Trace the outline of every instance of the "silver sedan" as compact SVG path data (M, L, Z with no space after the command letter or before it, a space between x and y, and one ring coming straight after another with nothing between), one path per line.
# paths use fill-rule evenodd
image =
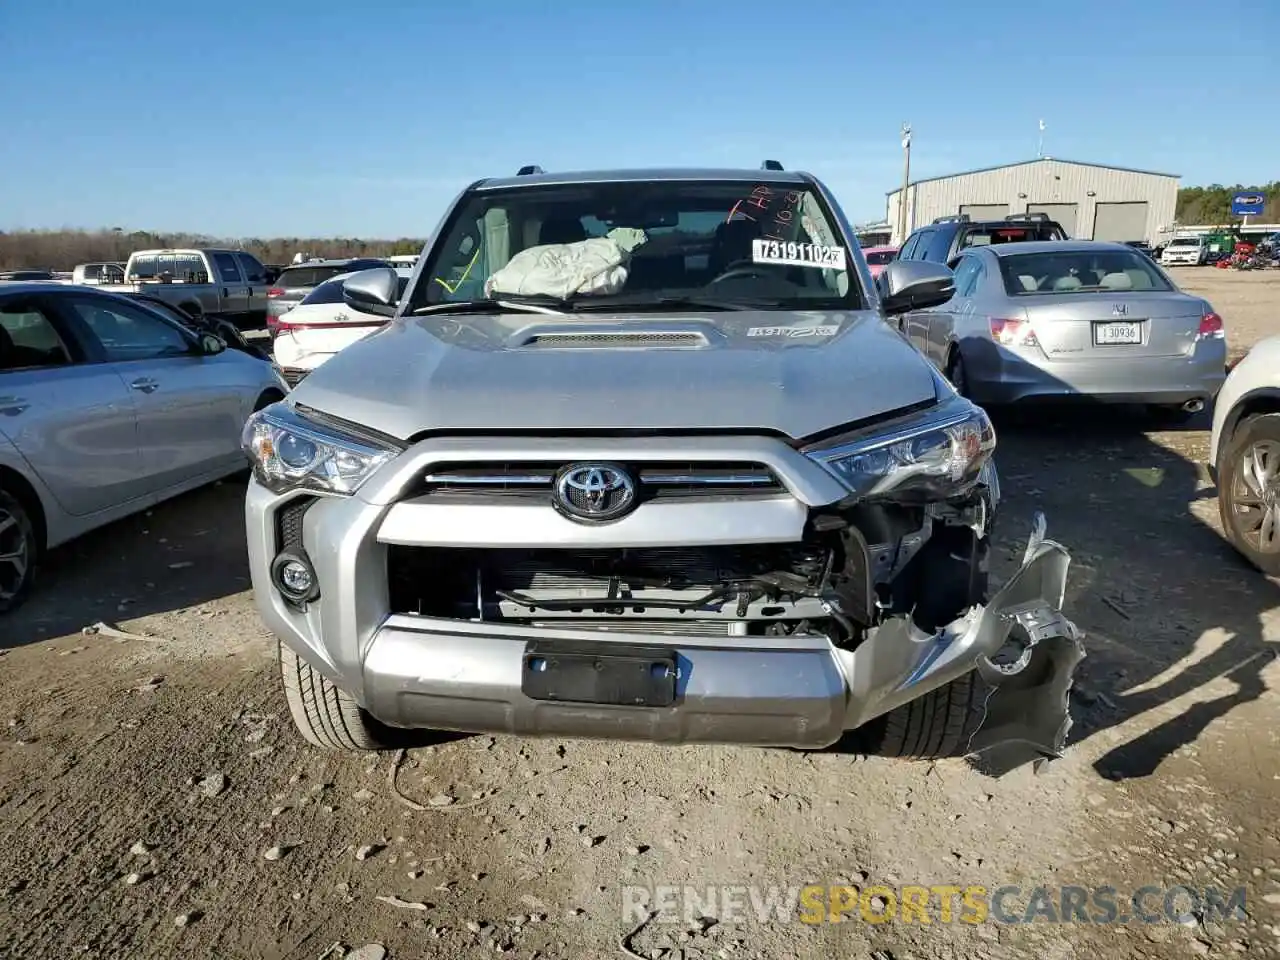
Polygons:
M1179 417L1194 414L1216 395L1225 378L1226 348L1223 322L1205 299L1182 292L1156 264L1124 243L1067 240L971 247L950 264L955 271L956 295L943 305L906 314L901 321L903 332L943 371L961 393L980 403L1003 404L1027 400L1084 396L1103 401L1151 404Z
M46 283L0 284L0 613L16 607L30 588L37 558L45 549L172 496L246 468L239 444L242 426L253 411L282 398L287 390L267 361L227 348L218 337L193 331L141 303L93 288Z

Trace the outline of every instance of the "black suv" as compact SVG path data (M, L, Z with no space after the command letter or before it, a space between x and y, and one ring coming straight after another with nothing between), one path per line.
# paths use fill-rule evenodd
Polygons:
M950 264L966 247L999 243L1045 240L1064 240L1069 238L1063 227L1044 213L1011 214L1002 220L971 220L967 214L939 217L929 225L913 231L901 248L897 260L924 260Z

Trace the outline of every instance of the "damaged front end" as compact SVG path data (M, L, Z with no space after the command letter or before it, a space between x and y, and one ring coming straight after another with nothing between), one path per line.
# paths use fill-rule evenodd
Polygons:
M993 428L982 410L958 398L889 425L879 424L806 448L728 441L687 460L632 453L609 467L633 478L640 509L615 524L552 525L553 536L493 524L500 511L532 523L545 516L555 481L573 462L557 458L433 459L381 524L389 621L364 664L366 686L381 692L374 714L391 725L686 742L746 743L820 750L839 742L861 752L920 757L977 755L1002 769L1061 752L1067 730L1066 697L1082 649L1077 631L1061 612L1068 556L1039 526L1020 570L992 597L987 589L990 530L1000 498ZM489 650L484 670L476 666L480 647ZM585 661L594 673L567 673Z
M975 605L962 616L933 630L923 629L916 618L901 617L882 623L861 646L837 652L853 693L846 724L850 729L871 725L950 684L964 682L972 684L971 716L947 718L961 735L934 755L970 756L989 774L998 776L1024 764L1060 757L1070 728L1069 695L1075 669L1085 654L1081 633L1062 611L1069 554L1061 544L1045 538L1045 516L1038 514L1020 568L987 603Z

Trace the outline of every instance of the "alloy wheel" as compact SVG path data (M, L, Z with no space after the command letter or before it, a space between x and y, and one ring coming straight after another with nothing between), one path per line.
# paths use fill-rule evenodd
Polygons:
M1239 532L1251 547L1261 553L1280 553L1280 442L1269 440L1259 440L1246 447L1242 454L1230 491L1230 501L1238 522Z
M0 507L0 601L8 601L15 597L25 581L30 562L30 546L19 518L3 507Z

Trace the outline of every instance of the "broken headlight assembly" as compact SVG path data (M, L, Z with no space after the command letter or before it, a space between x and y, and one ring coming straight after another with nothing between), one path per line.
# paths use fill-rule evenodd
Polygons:
M255 413L248 419L242 434L242 448L250 460L256 480L275 494L302 488L328 493L353 494L376 470L399 454L400 447L370 437L342 431L334 427L305 417L281 401Z
M983 409L958 396L890 428L872 428L804 449L807 455L821 464L858 497L884 496L927 502L947 499L962 494L975 484L995 449L996 439L992 423Z

